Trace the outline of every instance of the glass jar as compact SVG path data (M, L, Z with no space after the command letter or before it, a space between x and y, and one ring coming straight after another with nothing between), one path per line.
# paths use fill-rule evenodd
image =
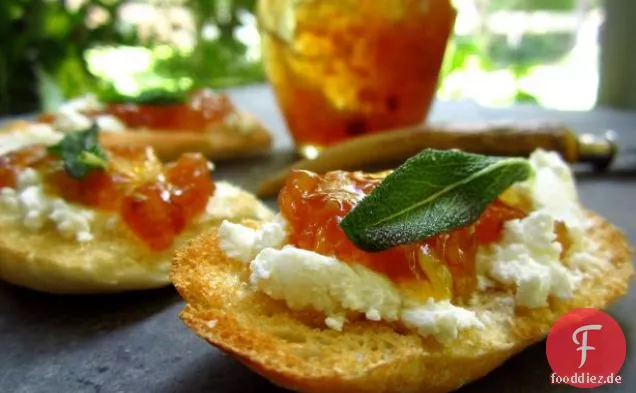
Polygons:
M419 123L425 120L435 94L446 47L454 26L456 12L448 0L259 0L257 12L265 69L297 149L305 157L315 157L322 148L352 137Z

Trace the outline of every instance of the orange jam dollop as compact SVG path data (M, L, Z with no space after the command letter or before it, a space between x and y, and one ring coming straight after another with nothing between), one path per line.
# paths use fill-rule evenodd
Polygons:
M296 247L335 257L344 262L356 262L386 276L396 283L414 283L433 280L426 273L421 263L421 258L443 263L452 274L452 286L442 297L466 298L476 287L475 257L478 246L500 240L505 221L525 217L526 213L499 200L492 203L474 224L432 237L419 242L396 247L385 251L370 253L357 248L346 236L339 224L348 212L383 180L385 174L369 174L361 172L334 171L323 175L297 169L291 173L279 195L279 207L290 228L288 242Z
M111 115L115 117L130 129L146 129L158 131L193 132L205 132L211 124L219 123L236 110L228 96L224 94L217 93L210 89L203 88L189 92L185 102L181 103L142 104L113 102L106 104L104 110L89 110L80 112L89 118L101 115ZM39 122L51 124L55 121L56 117L54 113L44 113L37 118Z
M128 128L143 128L157 130L186 131L190 132L203 131L212 123L220 122L235 109L226 95L216 93L209 89L200 89L189 93L186 103L151 105L147 104L111 103L107 104L106 113L114 116L124 123Z
M70 202L107 212L117 212L126 226L153 251L161 251L171 247L176 237L206 208L209 198L214 194L215 186L211 176L209 163L202 155L193 153L184 154L174 162L163 165L150 147L111 147L105 149L108 159L107 169L94 170L82 179L76 179L68 175L60 159L48 153L45 145L34 145L0 157L0 187L16 187L18 173L28 167L35 169L42 175L46 192L60 197Z

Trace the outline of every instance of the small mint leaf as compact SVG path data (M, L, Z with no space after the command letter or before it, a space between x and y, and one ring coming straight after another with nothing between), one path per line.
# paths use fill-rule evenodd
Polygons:
M89 129L67 133L57 144L48 147L48 151L62 160L65 171L72 177L76 179L82 179L94 170L101 170L107 167L107 157L99 143L99 129L95 123Z
M475 222L492 202L512 184L527 179L532 173L532 167L526 159L495 157L462 152L457 150L442 150L426 149L407 161L388 176L348 214L344 218L339 224L349 239L361 249L371 252L377 252L401 245L420 241L432 236L459 228Z

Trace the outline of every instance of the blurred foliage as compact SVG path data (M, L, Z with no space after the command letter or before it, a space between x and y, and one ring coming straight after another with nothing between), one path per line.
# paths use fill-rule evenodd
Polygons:
M506 36L500 35L493 35L489 41L487 51L488 55L494 67L506 67L512 64L531 65L549 63L557 61L566 53L572 49L572 34L564 33L552 33L548 34L524 34L520 39L518 43L514 45L510 45Z
M563 59L574 46L577 31L565 32L550 32L540 33L524 32L516 37L513 31L510 35L496 34L488 30L485 24L488 15L500 11L542 11L573 14L578 11L590 9L601 5L603 0L474 0L474 5L479 15L477 33L469 36L456 36L449 44L441 74L442 80L450 75L475 66L485 73L501 70L509 70L516 83L516 90L511 98L512 102L537 103L537 98L519 87L519 82L531 72L534 67L557 62Z
M508 10L520 10L533 11L537 10L558 11L565 11L572 10L576 4L576 0L487 0L486 3L489 10L493 11L505 9Z
M153 58L149 66L129 77L138 85L153 88L169 84L174 91L200 86L221 88L266 80L259 59L248 56L249 49L237 36L237 31L247 23L257 0L0 0L0 115L50 109L63 100L91 91L102 95L117 96L122 87L95 71L100 65L103 73L120 64L99 64L105 58L97 56L89 62L90 54L103 48L138 48ZM572 47L573 33L523 34L512 41L510 37L489 33L481 20L475 34L468 36L456 35L449 46L442 72L442 78L476 64L485 72L504 68L512 72L518 82L533 66L556 61ZM601 0L473 0L481 17L500 10L542 10L571 12L582 5L589 7L598 4ZM158 32L122 19L124 7L142 5L162 10L165 22L158 21ZM190 11L192 26L181 27L171 8L185 6ZM191 45L177 45L169 40L170 31L184 32L194 37ZM536 102L535 97L518 89L513 99L518 102ZM133 63L137 60L131 58L119 60L124 63ZM145 11L137 9L137 15L143 15Z
M0 114L25 112L36 108L43 88L52 88L51 80L70 96L79 94L92 86L94 82L88 73L83 55L87 49L100 42L116 42L124 44L135 42L134 30L123 32L116 23L108 23L98 26L89 27L85 22L89 13L98 9L106 14L110 20L114 21L120 4L112 1L102 0L86 2L75 10L69 12L63 1L37 0L1 0L0 5L0 82Z
M114 86L90 73L86 58L87 51L104 46L122 46L154 48L166 44L162 36L150 34L142 38L137 27L124 22L121 17L121 8L136 2L121 0L82 0L73 2L78 7L69 7L69 1L49 0L1 0L0 5L0 110L0 115L26 112L50 108L60 101L91 91L106 94L112 93ZM241 26L240 11L252 12L256 0L147 0L136 3L155 5L159 8L182 4L190 8L194 17L195 46L189 51L172 50L170 55L157 58L147 75L137 75L141 81L145 78L154 80L188 78L189 86L205 85L215 87L222 87L265 80L259 61L248 61L245 56L247 47L235 37L235 31ZM203 33L212 26L219 33L211 39ZM100 12L102 23L89 23Z
M173 78L188 78L192 80L194 86L224 87L264 80L265 76L260 63L246 59L247 46L235 37L236 30L242 25L238 15L242 12L252 13L255 6L256 0L200 0L187 2L195 21L195 34L197 38L192 53L178 53L157 63L153 70L156 74ZM215 27L219 34L213 39L205 38L205 29Z

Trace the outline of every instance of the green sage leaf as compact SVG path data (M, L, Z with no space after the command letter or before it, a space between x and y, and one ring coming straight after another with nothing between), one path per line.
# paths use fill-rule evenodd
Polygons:
M476 221L488 206L504 191L514 183L527 179L532 173L532 168L526 158L508 158L488 156L453 150L442 150L426 149L408 160L389 175L342 220L340 225L349 239L361 249L371 252L377 252L401 245L420 241L432 236L468 225Z

